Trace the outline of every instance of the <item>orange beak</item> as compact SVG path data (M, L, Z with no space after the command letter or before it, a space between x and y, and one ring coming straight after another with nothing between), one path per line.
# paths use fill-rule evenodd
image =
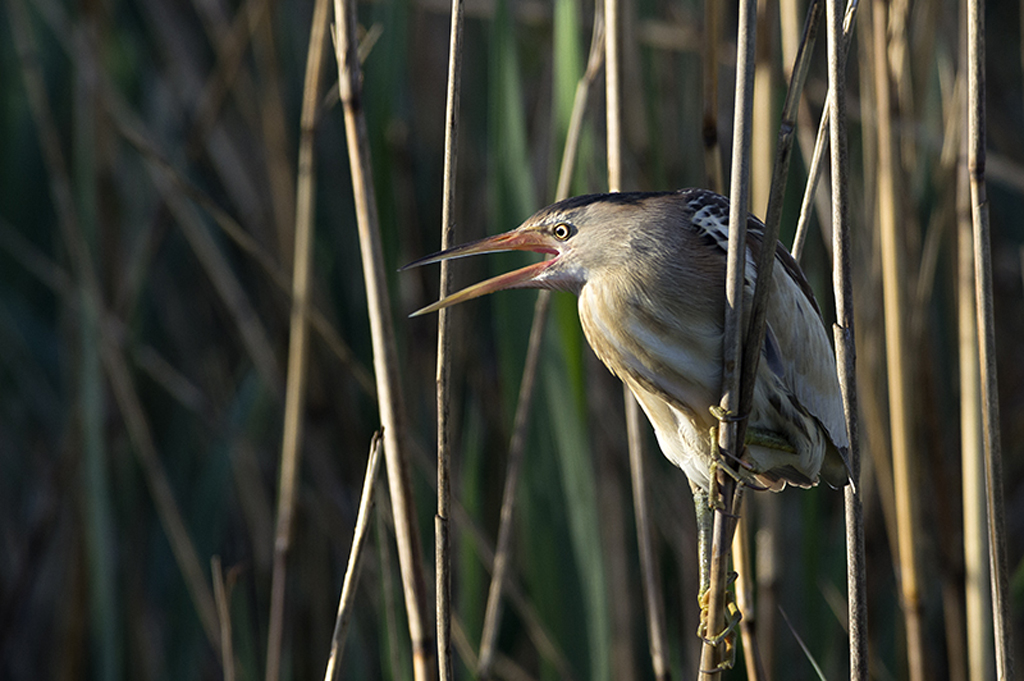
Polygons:
M448 249L422 258L402 267L400 271L437 262L480 254L502 252L516 250L537 252L557 255L559 251L553 247L549 236L534 229L517 229L505 233L485 238ZM555 260L546 260L491 278L463 289L408 315L412 317L427 314L458 303L505 289L535 287L534 280Z

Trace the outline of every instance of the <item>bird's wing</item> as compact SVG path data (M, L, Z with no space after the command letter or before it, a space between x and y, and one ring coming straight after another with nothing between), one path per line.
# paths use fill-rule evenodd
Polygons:
M774 285L769 295L767 344L771 343L767 355L778 352L784 360L775 364L789 368L783 380L798 401L826 430L836 448L848 447L848 441L833 352L813 292L800 267L781 243L776 242L773 276ZM683 195L691 211L691 224L724 252L728 251L729 199L707 190L684 190ZM754 216L748 215L746 280L747 296L751 296L756 278L756 267L763 244L765 225Z
M768 321L779 351L783 357L792 360L782 363L788 368L784 380L799 402L825 428L836 448L848 447L845 420L836 369L834 352L811 289L797 263L781 244L776 243L776 267L773 270L773 287L769 294ZM748 232L748 243L754 254L755 260L759 258L763 232L752 230Z

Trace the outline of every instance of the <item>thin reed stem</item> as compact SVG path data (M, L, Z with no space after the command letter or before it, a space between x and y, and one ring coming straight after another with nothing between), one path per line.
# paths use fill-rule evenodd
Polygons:
M645 454L641 439L643 432L639 405L626 388L626 413L630 464L643 590L646 608L650 655L655 679L664 681L670 678L669 653L666 632L663 591L653 544L653 532L644 463Z
M991 592L989 574L984 445L980 377L978 329L975 296L975 274L971 199L967 166L967 135L962 136L963 151L957 174L958 293L959 367L961 450L965 611L965 624L967 644L968 674L969 681L979 681L992 678L995 670ZM966 87L959 101L966 106Z
M394 329L388 299L367 129L365 115L362 107L360 66L357 51L355 5L352 1L334 0L335 44L339 75L339 96L343 105L346 135L369 316L379 408L384 431L384 449L413 660L413 672L415 681L427 681L434 677L434 651L429 630L420 540L408 475L406 416L400 384Z
M360 569L364 542L369 529L370 513L373 508L382 439L381 431L376 431L372 438L354 531L332 636L331 649L323 681L334 681L338 676L347 633L353 612L354 597Z
M832 189L833 259L833 283L836 311L835 337L837 367L849 444L848 460L851 482L844 490L847 561L847 592L850 674L850 680L865 681L868 674L866 579L863 512L860 491L860 461L856 386L853 299L851 268L849 208L849 162L847 154L845 67L849 36L839 10L839 0L826 0L826 20L829 86L831 95L828 99Z
M750 142L751 138L756 37L756 0L740 1L737 37L737 55L730 192L729 237L726 277L725 329L723 336L723 370L721 408L728 414L742 415L741 408L743 345L743 296L747 247L746 238L748 215ZM714 511L708 602L699 674L702 679L709 681L719 675L724 661L720 647L709 640L723 633L725 623L726 585L727 563L741 494L733 478L716 469L712 482L711 501ZM744 440L745 424L742 419L722 422L718 430L718 448L738 456Z
M964 557L965 621L969 680L976 681L992 678L994 670L993 622L988 560L984 444L982 421L977 315L975 309L975 275L970 193L966 162L966 134L963 139L964 154L958 174L957 209L958 257L958 305L961 462L963 505L963 545ZM960 101L966 103L966 91Z
M799 262L803 251L810 220L812 202L815 196L829 135L829 119L831 108L832 89L830 85L823 108L810 164L793 243L790 250L794 258ZM848 0L842 24L842 44L843 60L845 60L852 42L852 32L855 25L854 21L859 5L859 0Z
M606 123L608 192L618 192L622 190L622 148L621 119L620 48L621 34L619 23L619 0L604 0L605 43Z
M749 548L750 537L748 529L749 521L741 515L737 521L735 535L732 546L732 551L734 571L737 575L736 582L736 601L742 617L739 625L744 654L744 662L748 681L763 681L767 678L756 634L757 624L760 614L756 612L753 598L750 553Z
M1003 500L1002 460L996 363L990 225L985 169L986 159L986 105L984 0L968 0L968 167L972 207L976 306L979 346L979 357L988 525L990 570L997 679L1011 681L1015 676L1012 642L1013 638L1008 589L1005 522Z
M300 466L304 420L308 355L308 314L315 206L315 172L313 143L315 138L321 76L323 69L329 7L327 0L317 0L311 24L302 107L295 210L294 255L288 361L276 526L275 534L266 666L266 681L277 681L280 677L284 627L284 614L287 568Z
M815 39L817 20L820 16L820 2L814 2L808 11L808 18L805 26L804 39L799 50L784 108L773 169L769 199L767 205L763 243L757 267L758 274L751 306L750 319L743 345L741 387L738 412L741 416L747 415L751 408L758 367L767 326L767 297L776 259L773 245L777 243L780 228L781 216L792 146L792 134L797 107L809 67Z
M451 548L449 530L450 496L451 423L449 417L449 407L451 403L451 322L449 309L440 309L438 317L436 379L437 441L437 509L435 519L435 593L437 648L440 680L447 681L453 678L451 647ZM445 120L445 133L441 235L441 250L449 248L454 243L455 223L454 212L462 51L462 24L463 0L452 0ZM449 263L443 260L440 267L440 296L447 295L450 285Z
M887 56L889 50L886 7L876 0L873 4L873 35L875 74L876 117L878 129L878 222L881 250L890 425L900 570L900 583L907 638L907 656L911 681L922 681L926 676L918 550L916 536L919 531L915 449L911 445L912 418L909 401L910 365L906 356L907 339L905 328L907 313L903 286L904 256L899 226L904 224L897 184L901 172L892 128L890 94L891 78Z

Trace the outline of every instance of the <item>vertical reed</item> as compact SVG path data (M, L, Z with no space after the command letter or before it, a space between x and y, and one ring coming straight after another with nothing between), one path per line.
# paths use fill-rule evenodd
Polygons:
M890 424L900 569L901 602L904 612L908 666L912 681L924 681L926 674L917 534L919 530L918 476L916 450L912 443L913 428L909 391L912 368L907 358L908 342L904 326L908 314L906 309L904 235L898 230L907 223L902 218L902 192L897 183L902 175L892 122L893 105L890 98L892 84L889 66L888 18L885 5L876 0L872 5L874 75L878 140L878 221L882 260L885 328Z
M266 666L266 681L277 681L280 677L284 628L284 614L288 554L291 546L305 416L308 351L308 328L307 321L310 293L312 246L314 239L315 185L314 144L320 95L329 10L328 0L317 0L311 25L304 88L296 195L292 282L292 295L283 433L270 606Z
M451 502L450 469L452 429L449 417L451 398L451 323L449 310L443 308L438 315L436 380L437 435L437 508L435 518L435 588L437 644L439 675L440 681L448 681L454 678L451 653L451 549L449 519ZM459 105L461 92L462 24L463 0L452 0L445 116L445 129L441 239L441 251L454 244L455 222L454 212L459 122ZM441 298L448 294L450 278L448 262L441 262L439 290Z
M384 449L413 660L413 672L415 681L427 681L435 677L435 664L426 605L426 591L422 563L421 546L410 485L406 451L408 439L405 410L401 389L394 329L387 294L379 222L370 160L368 135L363 108L361 70L357 54L355 2L334 0L335 46L339 77L339 96L343 106L350 167L370 321L379 408L384 431Z
M986 101L984 0L968 0L967 30L968 52L968 167L973 228L976 310L977 319L986 487L986 509L988 524L989 556L997 678L1012 681L1015 675L1013 650L1011 646L1013 637L1008 599L1006 556L1006 535L1003 502L1002 451L999 424L999 407L996 365L990 224L986 179Z

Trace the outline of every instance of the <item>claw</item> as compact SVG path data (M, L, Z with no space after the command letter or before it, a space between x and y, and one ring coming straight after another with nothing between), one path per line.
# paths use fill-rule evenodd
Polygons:
M701 616L698 628L697 635L703 642L716 648L724 644L724 649L718 656L722 661L712 670L703 670L708 672L721 671L733 668L736 660L736 629L742 618L742 613L728 591L729 596L726 605L727 610L725 627L722 632L709 636L707 632L708 602L709 592L705 591L697 598L701 609ZM737 573L733 572L729 575L729 587L737 579Z
M720 406L721 405L711 405L709 408L710 413L720 422L735 422L740 420L743 418L738 414Z
M753 472L754 470L750 463L745 461L731 453L724 450L718 446L718 426L712 426L710 430L710 435L713 452L717 451L718 455L716 458L718 463L722 464L724 470L738 482L743 482L739 476L740 474L724 464L724 460L729 460L736 463L740 467Z

